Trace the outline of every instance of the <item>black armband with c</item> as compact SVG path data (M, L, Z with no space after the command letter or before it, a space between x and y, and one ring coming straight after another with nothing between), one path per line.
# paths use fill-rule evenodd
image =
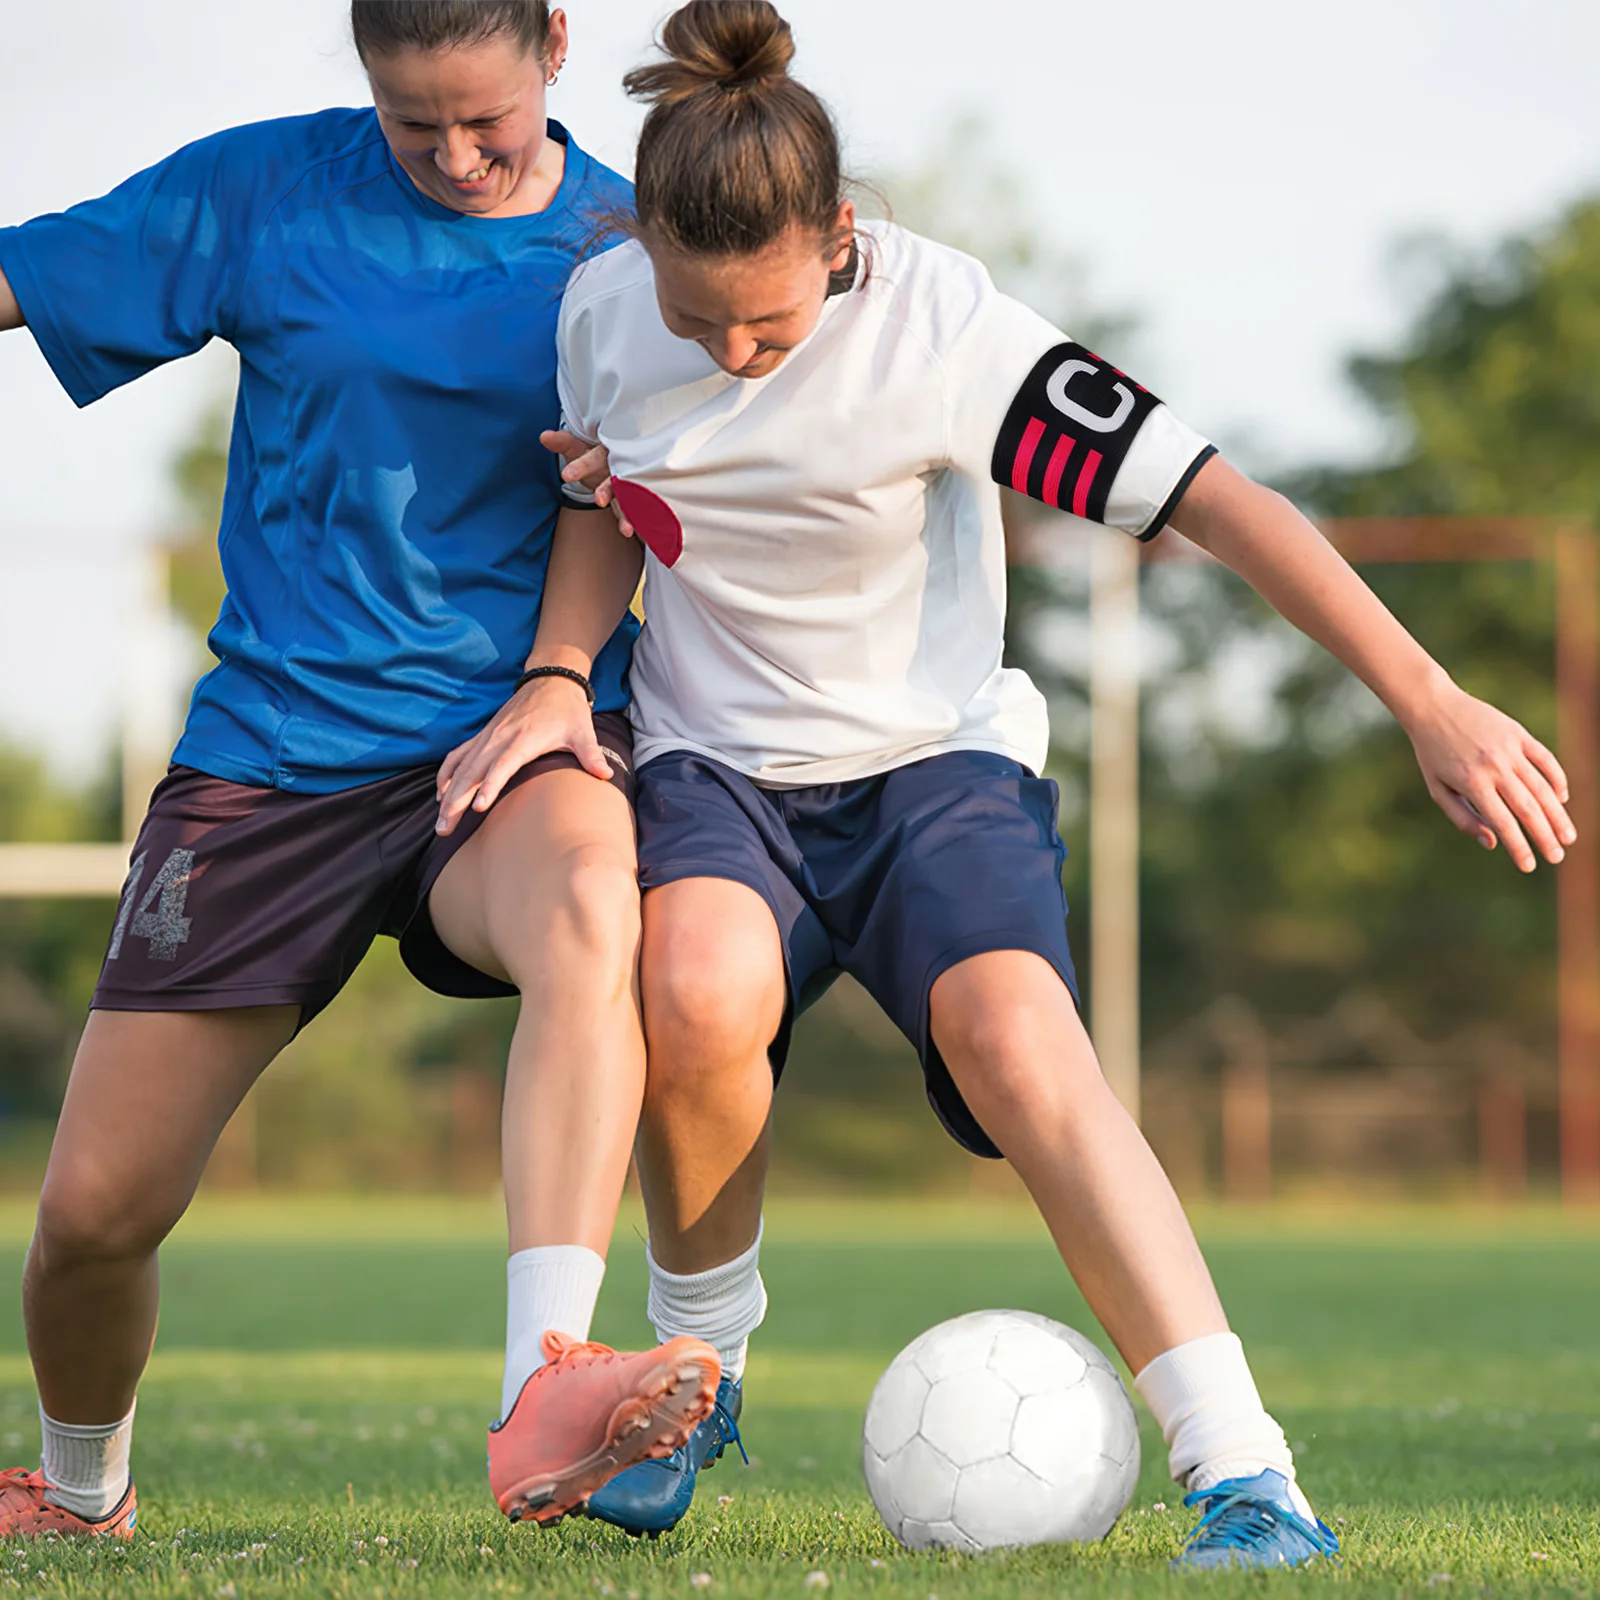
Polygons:
M1141 428L1162 402L1124 374L1077 343L1064 342L1038 361L1013 401L1000 431L991 468L995 482L1048 505L1090 521L1104 523L1110 491Z

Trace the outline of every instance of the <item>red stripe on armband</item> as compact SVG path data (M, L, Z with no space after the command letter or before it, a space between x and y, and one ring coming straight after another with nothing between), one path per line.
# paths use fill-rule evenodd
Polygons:
M1078 480L1074 497L1073 514L1081 518L1087 517L1090 493L1103 461L1102 453L1090 451Z
M1012 487L1020 494L1026 496L1033 463L1038 447L1046 432L1046 424L1035 417L1029 424L1019 447L1013 468Z
M1045 477L1042 494L1043 501L1054 508L1061 509L1059 496L1061 483L1071 455L1076 448L1077 442L1074 438L1064 435L1058 441L1050 458Z

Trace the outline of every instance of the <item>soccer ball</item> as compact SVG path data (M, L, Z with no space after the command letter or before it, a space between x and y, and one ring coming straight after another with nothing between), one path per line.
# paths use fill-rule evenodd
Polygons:
M868 1406L864 1430L864 1470L872 1498L889 1531L907 1548L977 1551L1016 1546L1098 1540L1107 1534L1131 1500L1140 1469L1139 1435L1132 1405L1117 1373L1095 1344L1074 1330L1038 1314L987 1310L956 1318L927 1331L900 1353L881 1379Z

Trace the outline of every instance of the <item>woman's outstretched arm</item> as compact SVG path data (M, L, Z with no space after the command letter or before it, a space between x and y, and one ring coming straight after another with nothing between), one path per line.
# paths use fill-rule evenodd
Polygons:
M1534 851L1556 864L1577 835L1564 807L1569 797L1566 778L1556 758L1514 720L1458 688L1315 527L1287 499L1249 480L1218 456L1202 468L1171 517L1172 525L1239 575L1291 623L1331 652L1377 695L1410 737L1431 796L1453 822L1489 850L1502 842L1520 871L1532 872L1538 862Z
M3 271L0 271L0 332L10 331L25 326L25 321L18 302Z

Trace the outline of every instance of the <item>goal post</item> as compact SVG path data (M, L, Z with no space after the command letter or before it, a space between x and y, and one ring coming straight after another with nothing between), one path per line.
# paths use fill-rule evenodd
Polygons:
M121 670L121 810L123 842L111 844L60 844L0 843L0 899L118 898L127 874L132 845L152 792L164 775L176 737L169 653L171 623L169 557L160 546L145 546L134 555L136 570L128 611L130 620Z

